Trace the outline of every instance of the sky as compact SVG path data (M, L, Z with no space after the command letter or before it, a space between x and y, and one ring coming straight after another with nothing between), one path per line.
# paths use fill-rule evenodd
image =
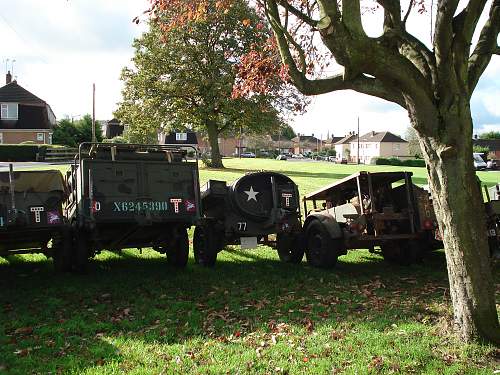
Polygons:
M50 104L58 119L69 117L77 118L92 111L92 84L96 83L96 118L103 120L111 119L121 97L122 84L119 78L122 67L129 66L133 54L132 41L146 30L144 23L137 25L131 21L148 7L148 0L22 0L10 1L4 0L0 17L0 34L2 41L0 57L0 73L5 74L7 69L12 70L20 85ZM293 118L292 126L297 133L320 136L325 139L327 135L343 136L350 131L356 130L359 117L361 133L386 130L404 136L409 125L407 112L396 105L380 99L349 91L342 91L314 97L306 114ZM493 130L500 131L500 56L494 56L478 85L471 102L475 133ZM430 14L426 16L410 16L407 27L422 40L429 42ZM376 36L381 32L381 19L379 14L368 14L363 17L364 26L369 35ZM337 68L333 67L330 73L336 73Z

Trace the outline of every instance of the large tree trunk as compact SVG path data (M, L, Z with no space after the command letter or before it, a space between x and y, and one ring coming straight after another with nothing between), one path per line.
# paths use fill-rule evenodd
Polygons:
M220 152L218 141L219 131L218 133L217 125L214 121L208 120L207 123L207 130L211 152L211 168L225 168L222 162L222 158Z
M431 111L425 111L428 116L430 112L438 115L433 120L434 124L428 124L430 120L427 116L425 131L422 117L418 119L416 115L419 111L410 111L410 117L414 126L419 130L419 138L427 165L429 181L432 193L434 205L444 241L455 327L462 340L469 342L480 339L486 339L500 344L500 330L495 301L487 238L486 215L480 187L474 171L472 156L472 122L468 98L460 98L452 109L435 108Z

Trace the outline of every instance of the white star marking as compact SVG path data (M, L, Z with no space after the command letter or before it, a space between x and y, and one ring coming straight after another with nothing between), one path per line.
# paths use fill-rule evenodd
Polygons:
M253 186L251 186L249 191L244 191L248 196L247 202L251 200L255 200L256 203L257 201L256 195L260 193L258 192L253 190Z

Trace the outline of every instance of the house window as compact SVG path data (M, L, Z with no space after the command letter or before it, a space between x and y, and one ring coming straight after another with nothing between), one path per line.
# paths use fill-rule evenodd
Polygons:
M0 144L4 143L3 142L3 133L0 133Z
M17 120L18 118L18 104L16 103L2 103L1 106L1 119L4 120Z
M176 141L187 141L187 133L176 133Z
M37 133L36 137L37 141L42 141L43 143L44 139L44 133Z

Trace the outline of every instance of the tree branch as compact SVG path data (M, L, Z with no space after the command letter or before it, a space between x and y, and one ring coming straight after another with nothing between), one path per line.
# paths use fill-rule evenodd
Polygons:
M365 35L361 20L360 1L358 0L342 0L342 16L343 22L347 29L356 34L361 35Z
M499 54L500 48L497 43L498 36L500 31L500 0L494 0L491 6L488 19L482 29L476 46L472 54L469 59L468 66L468 82L469 94L471 96L481 76L488 65L493 54Z
M453 34L452 21L458 5L459 0L439 0L437 8L436 20L436 24L434 36L434 46L436 53L436 58L438 65L450 66L448 59L451 53L451 47L453 40ZM443 64L440 64L442 60Z
M466 8L458 15L454 18L459 20L463 18L463 22L460 29L456 29L457 32L461 31L464 37L466 44L470 44L478 21L486 5L487 0L470 0Z
M295 16L300 20L313 27L316 27L319 22L318 20L315 20L295 7L288 3L288 1L284 0L276 0L277 3L285 9Z
M414 5L414 0L410 0L410 2L407 10L405 15L403 19L403 24L406 25L407 20L409 16Z

